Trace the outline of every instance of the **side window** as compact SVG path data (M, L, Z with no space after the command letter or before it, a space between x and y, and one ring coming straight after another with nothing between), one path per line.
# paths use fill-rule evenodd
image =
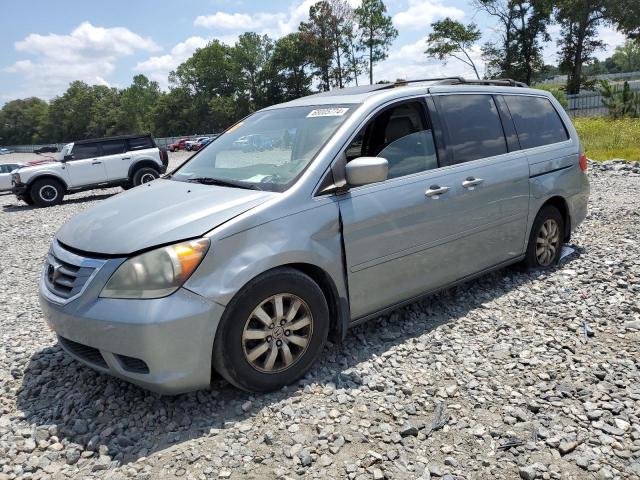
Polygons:
M447 164L456 164L507 153L507 145L497 108L491 95L481 94L459 94L451 95L434 96L439 116L442 120L446 133L448 147L451 151L452 157L447 160Z
M9 173L9 166L5 165L0 165L0 173Z
M376 156L384 158L389 162L389 178L395 178L437 168L438 164L432 132L426 121L425 110L422 102L416 101L400 104L384 110L368 123L354 138L345 152L348 161L363 156Z
M110 140L102 142L102 151L104 156L111 155L126 153L127 149L125 140Z
M132 138L128 139L129 146L129 150L138 150L150 148L153 148L153 144L151 138L147 136L142 137Z
M564 141L569 138L565 127L557 112L549 100L543 97L527 96L504 95L504 97L514 122L515 126L522 148L530 148Z
M74 144L72 152L74 160L79 160L83 159L96 157L100 156L99 147L99 143L89 143L85 144Z

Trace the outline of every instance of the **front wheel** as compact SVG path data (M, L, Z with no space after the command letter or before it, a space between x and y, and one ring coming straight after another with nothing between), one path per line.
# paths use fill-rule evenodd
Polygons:
M550 204L541 209L534 221L530 235L525 260L526 266L533 269L540 268L548 268L557 264L560 256L562 246L564 227L564 221L562 216L558 209Z
M329 329L329 315L327 303L320 287L308 276L296 270L287 268L267 272L249 283L228 305L218 328L213 350L213 366L224 378L237 387L248 391L263 392L275 390L294 382L304 375L321 353L326 341Z
M29 192L29 196L38 207L47 207L57 205L62 202L64 194L64 189L61 183L53 179L47 178L40 180L36 180L31 187Z

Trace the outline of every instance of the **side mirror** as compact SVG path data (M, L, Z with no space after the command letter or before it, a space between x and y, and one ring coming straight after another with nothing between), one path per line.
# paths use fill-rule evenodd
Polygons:
M388 176L388 162L386 159L377 157L360 157L350 161L346 165L346 178L349 185L356 186L385 181Z
M73 159L73 155L72 154L68 154L63 157L63 161L65 161L65 162Z

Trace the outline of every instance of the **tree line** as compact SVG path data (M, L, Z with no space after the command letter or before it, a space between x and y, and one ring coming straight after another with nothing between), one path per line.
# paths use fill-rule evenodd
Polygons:
M144 75L136 75L130 86L124 88L90 85L80 81L72 82L65 92L48 102L37 98L19 99L6 103L0 111L0 142L5 145L61 142L137 132L150 132L158 136L220 131L235 121L258 109L320 91L374 82L373 66L387 58L390 46L398 34L382 0L364 0L355 9L345 0L324 0L311 5L308 20L300 23L298 30L276 40L253 32L246 32L231 46L214 39L169 73L169 88L166 92ZM472 0L474 7L497 19L498 40L479 45L482 35L477 26L448 18L433 23L425 45L425 55L446 61L451 59L467 63L481 78L507 77L530 84L555 71L569 74L565 93L575 93L586 84L590 67L594 69L593 53L603 46L596 36L596 28L605 24L613 26L631 38L627 50L636 53L640 28L640 1L634 0ZM543 64L542 46L550 40L549 27L554 23L560 25L561 36L558 42L560 63L557 67ZM478 47L485 68L476 64Z

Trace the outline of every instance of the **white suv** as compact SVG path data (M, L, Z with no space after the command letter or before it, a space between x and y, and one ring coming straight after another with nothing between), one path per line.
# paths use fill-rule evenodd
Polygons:
M130 135L93 140L85 140L67 144L48 161L42 162L22 168L12 174L13 192L19 200L42 207L59 204L66 193L73 193L91 189L121 186L126 189L154 180L166 171L168 163L168 153L160 149L150 135Z

